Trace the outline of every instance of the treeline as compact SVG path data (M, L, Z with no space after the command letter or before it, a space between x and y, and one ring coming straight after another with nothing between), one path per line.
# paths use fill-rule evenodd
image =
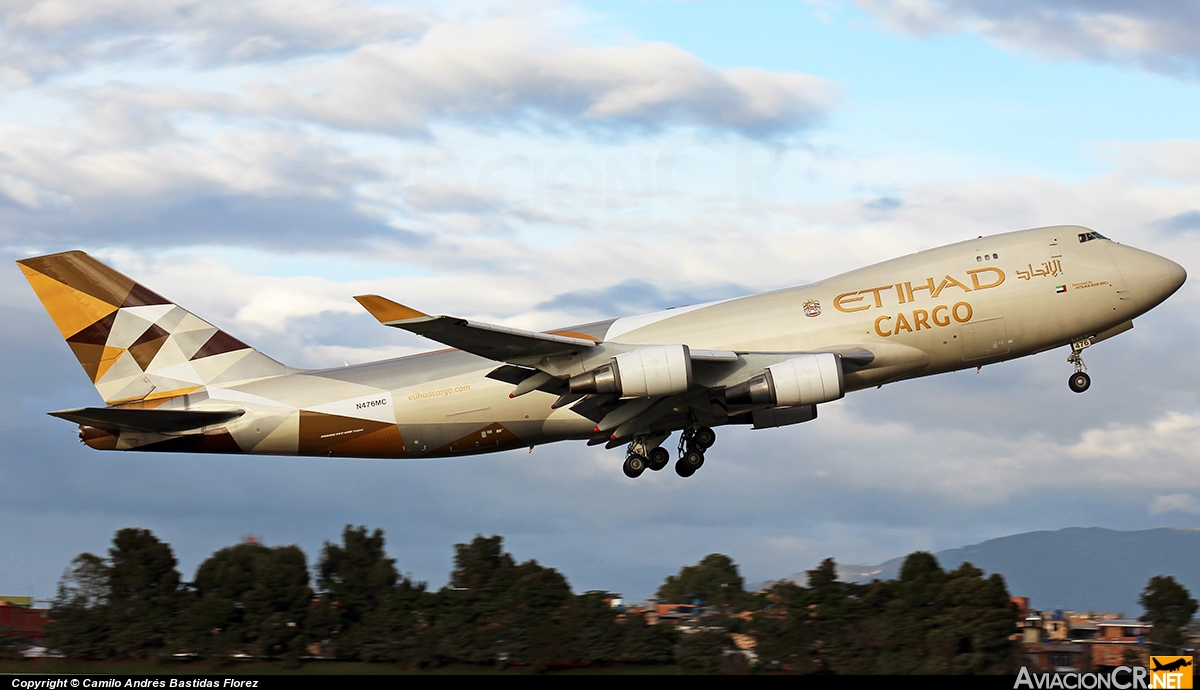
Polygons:
M898 579L860 584L839 582L832 558L809 572L807 589L790 582L775 583L766 597L772 606L783 610L779 614L769 610L753 618L752 629L758 638L760 659L801 672L830 672L842 674L1015 674L1022 662L1019 644L1014 640L1019 613L1000 574L983 577L982 571L967 563L947 573L930 553L918 552L906 557Z
M294 664L311 656L425 667L455 664L591 664L618 661L646 664L672 662L675 635L667 626L650 626L642 616L620 618L598 592L574 595L563 575L532 560L520 564L503 551L501 537L481 538L455 547L454 569L446 586L435 592L401 574L385 552L383 532L346 527L341 544L325 543L312 580L304 553L296 546L274 547L249 542L219 550L199 566L194 582L183 583L170 547L144 529L119 530L107 559L86 553L76 558L61 582L51 610L50 646L71 657L96 659L167 657L171 656L277 658Z
M898 580L860 585L837 582L832 559L810 572L807 588L784 581L761 593L747 593L735 563L725 555L712 555L668 578L658 593L662 601L705 604L706 615L681 625L653 624L655 617L611 607L604 592L573 593L563 575L532 560L518 564L495 535L455 546L454 567L446 586L435 592L401 574L385 552L383 532L347 527L339 544L327 542L311 572L304 553L296 546L274 547L249 542L219 550L200 565L193 582L183 582L170 546L140 528L119 531L106 558L84 553L75 559L60 583L51 613L50 646L71 657L93 659L182 657L280 659L293 666L313 657L392 663L418 668L457 664L550 666L615 664L676 664L695 671L742 671L751 667L803 673L1015 673L1020 655L1013 636L1018 615L998 574L987 578L968 564L946 573L928 553L910 555Z

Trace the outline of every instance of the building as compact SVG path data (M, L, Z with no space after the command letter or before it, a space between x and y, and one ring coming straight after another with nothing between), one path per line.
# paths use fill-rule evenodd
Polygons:
M49 609L32 608L32 598L16 597L0 597L0 633L8 637L39 639L45 636L45 628L49 620ZM29 605L12 604L12 600L28 599Z
M1153 625L1134 619L1127 619L1112 613L1083 613L1058 609L1053 611L1040 611L1029 608L1027 598L1019 597L1013 599L1022 609L1018 625L1021 642L1031 669L1044 672L1083 672L1126 665L1149 665L1149 648L1146 644Z
M1147 641L1153 629L1151 624L1134 619L1117 618L1098 622L1099 635L1091 641L1093 665L1098 666L1113 667L1135 663L1149 667L1149 649Z

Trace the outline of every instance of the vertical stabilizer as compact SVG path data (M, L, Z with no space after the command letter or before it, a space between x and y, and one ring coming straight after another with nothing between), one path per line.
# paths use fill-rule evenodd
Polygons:
M110 404L166 398L186 394L210 384L223 385L284 374L286 367L79 250L25 259L17 262L45 308L106 403Z

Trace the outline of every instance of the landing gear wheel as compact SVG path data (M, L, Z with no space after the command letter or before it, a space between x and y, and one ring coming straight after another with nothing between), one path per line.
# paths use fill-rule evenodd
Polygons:
M1081 393L1086 391L1090 386L1090 377L1087 373L1081 372L1077 372L1069 378L1069 386L1072 391L1076 393Z
M706 450L714 445L716 441L716 435L714 430L708 427L701 427L695 431L693 438L695 443L701 451Z
M689 450L680 458L676 465L676 472L681 476L688 477L695 473L704 463L704 454L697 450Z
M647 461L645 457L637 454L630 454L626 459L623 465L623 470L626 476L632 478L637 478L644 472L647 466Z
M670 454L665 448L657 447L651 451L647 460L647 465L649 469L656 472L663 469L669 462Z

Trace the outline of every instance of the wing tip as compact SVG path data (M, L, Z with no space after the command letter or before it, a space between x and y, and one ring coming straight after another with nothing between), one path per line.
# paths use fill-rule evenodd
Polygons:
M429 315L377 295L362 295L353 297L365 309L380 322L384 324L421 318L428 318Z

